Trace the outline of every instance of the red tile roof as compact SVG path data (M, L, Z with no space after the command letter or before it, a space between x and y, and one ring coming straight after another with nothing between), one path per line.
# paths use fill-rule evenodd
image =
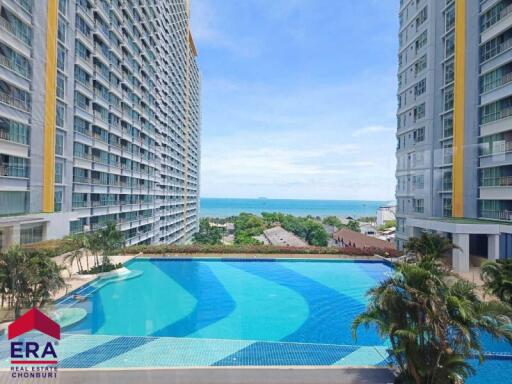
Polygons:
M395 245L392 243L372 237L347 229L343 228L333 234L333 239L337 242L347 247L353 247L362 249L367 248L394 249L395 249Z

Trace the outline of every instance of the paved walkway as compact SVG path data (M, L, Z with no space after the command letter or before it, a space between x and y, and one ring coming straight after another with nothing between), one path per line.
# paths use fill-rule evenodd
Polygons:
M54 300L58 299L70 292L96 279L97 275L82 275L78 274L78 266L76 262L70 265L69 261L65 260L64 256L58 256L53 259L59 264L65 266L66 270L63 271L64 277L67 287L62 289L53 296ZM110 261L115 264L122 263L124 264L138 256L136 255L118 255L118 256L109 256ZM85 269L87 265L92 266L94 265L94 257L90 255L82 258L82 265Z

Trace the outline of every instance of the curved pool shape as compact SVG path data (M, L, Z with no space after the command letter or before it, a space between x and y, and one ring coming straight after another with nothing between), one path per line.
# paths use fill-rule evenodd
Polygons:
M364 311L366 304L365 293L392 272L388 265L378 262L318 261L288 260L229 260L195 259L187 260L165 259L136 259L125 265L129 270L143 271L139 277L114 282L92 291L85 302L71 304L75 308L84 308L87 312L86 318L78 324L68 328L65 332L100 335L155 336L262 341L279 341L301 343L372 346L384 344L374 329L360 330L356 341L352 335L351 324L356 315Z

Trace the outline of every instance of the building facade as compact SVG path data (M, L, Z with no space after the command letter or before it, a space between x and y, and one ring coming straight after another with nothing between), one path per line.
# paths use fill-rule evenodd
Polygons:
M116 222L128 244L186 242L197 229L199 202L200 133L200 79L194 43L190 31L189 0L2 0L0 7L0 249L19 242L27 243L100 228L110 222Z
M512 107L512 0L401 0L400 11L397 134L397 247L402 248L409 237L418 235L423 231L437 232L447 235L458 247L453 253L453 266L456 270L468 271L473 256L490 259L512 257Z

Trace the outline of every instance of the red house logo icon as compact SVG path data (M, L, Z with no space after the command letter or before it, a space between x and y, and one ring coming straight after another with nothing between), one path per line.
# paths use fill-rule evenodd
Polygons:
M10 340L33 330L36 330L46 335L60 340L61 331L60 329L60 325L47 316L36 308L31 309L8 326L8 339Z

